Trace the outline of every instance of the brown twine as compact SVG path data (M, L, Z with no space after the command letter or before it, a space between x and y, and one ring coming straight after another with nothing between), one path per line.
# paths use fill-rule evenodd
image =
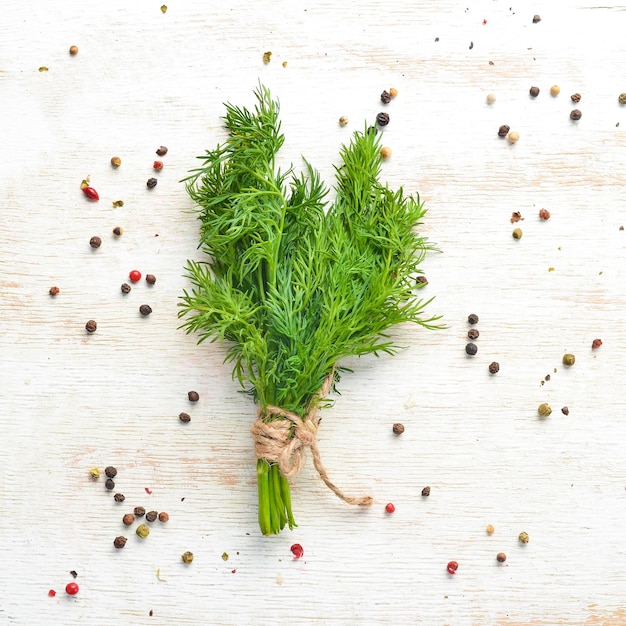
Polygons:
M316 436L320 421L318 417L318 401L328 395L334 381L334 370L326 378L319 391L312 400L309 408L302 417L295 413L276 406L268 405L265 410L259 407L256 419L251 429L254 440L256 457L278 464L281 473L288 478L297 475L303 467L306 447L311 450L314 466L323 482L341 499L350 505L369 506L373 503L373 498L369 496L355 497L344 494L329 478L321 459L320 451L317 445ZM263 417L273 416L284 418L264 422Z

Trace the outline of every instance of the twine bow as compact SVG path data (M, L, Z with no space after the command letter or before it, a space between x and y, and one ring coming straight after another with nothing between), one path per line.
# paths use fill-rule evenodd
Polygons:
M269 405L263 410L260 406L257 412L257 417L251 429L254 440L256 457L278 464L281 474L287 478L297 475L303 467L306 447L311 450L314 466L325 485L342 500L349 504L361 506L370 506L374 500L369 496L356 497L347 495L330 480L323 464L317 443L316 436L320 421L318 417L318 401L328 395L334 380L334 370L326 378L319 391L313 399L307 412L302 416L279 407ZM266 421L262 418L276 415L284 419Z

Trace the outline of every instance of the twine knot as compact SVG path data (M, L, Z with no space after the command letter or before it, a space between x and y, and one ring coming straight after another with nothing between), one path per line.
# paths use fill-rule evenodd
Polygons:
M355 497L344 494L329 478L321 459L320 451L317 445L317 432L320 421L318 414L318 401L329 393L334 380L334 370L326 378L320 390L312 400L309 408L303 416L279 407L269 405L263 410L260 406L257 412L257 417L251 429L254 441L256 457L278 465L282 475L289 478L298 474L303 467L306 448L311 450L314 466L323 482L341 499L349 504L361 506L370 506L374 500L369 496ZM281 419L266 420L269 416L275 416Z

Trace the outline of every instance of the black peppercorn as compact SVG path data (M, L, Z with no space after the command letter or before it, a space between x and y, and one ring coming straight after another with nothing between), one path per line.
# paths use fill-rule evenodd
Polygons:
M494 361L489 366L489 372L492 374L496 374L499 370L500 368L499 363Z
M576 104L580 102L582 97L581 94L577 93L575 93L571 95L571 101Z
M114 236L116 237L120 237L123 233L123 231L122 227L118 226L115 226L112 231Z
M147 316L151 314L152 310L150 306L146 304L144 304L139 307L139 311L143 316Z
M146 183L147 187L150 189L154 188L157 184L157 182L158 182L156 178L149 178Z
M158 512L156 511L150 511L145 514L146 521L150 522L154 522L158 517Z
M188 398L190 402L197 402L199 399L199 394L195 391L189 391L188 394Z
M533 98L538 96L540 92L540 90L538 87L534 86L532 86L529 91L531 97L533 97Z
M532 24L533 23L537 23L541 21L541 17L537 14L533 16Z
M392 429L394 434L399 435L400 435L404 432L405 428L403 424L399 423L394 423Z
M468 331L467 335L470 340L474 340L478 339L479 335L480 334L478 330L474 328L473 328Z
M389 124L390 118L388 114L383 112L377 114L376 119L377 122L379 126L385 126Z
M99 248L100 247L102 242L101 238L97 236L93 236L90 240L90 246L95 249Z
M389 92L385 90L381 93L380 99L383 104L387 104L391 101L391 96Z
M510 130L509 126L505 124L506 125L501 125L498 130L498 136L502 138L506 137Z
M122 549L126 545L127 539L128 538L121 536L117 536L114 540L113 544L116 549Z
M423 285L427 285L428 283L428 279L425 277L427 276L419 275L416 279L416 285L418 286Z
M154 285L156 282L156 277L152 274L147 274L145 278L146 282L150 285Z
M191 418L191 417L188 413L184 412L181 412L179 415L179 420L184 423L186 423L190 422Z
M477 315L475 314L470 314L468 317L468 323L473 325L474 324L478 323L479 319Z
M115 482L110 478L108 478L105 483L105 486L107 490L113 490L115 487Z
M109 466L104 469L105 473L108 478L114 478L117 474L117 470L115 467Z
M430 495L430 486L427 486L423 488L421 494L422 496L427 497Z
M121 493L117 493L114 495L114 499L116 502L120 502L120 503L125 501L125 496Z
M567 406L563 406L561 410L564 415L569 415L569 410Z
M143 517L145 514L145 508L140 506L136 507L135 507L133 512L136 517Z
M123 283L121 286L121 290L123 294L128 294L131 290L131 286L128 284L127 283Z
M95 320L90 320L86 323L85 327L87 331L87 332L91 333L95 332L97 328L97 324Z
M58 287L54 286L52 287L51 287L49 291L49 295L53 297L57 295L60 291L60 289Z
M570 115L570 119L575 121L580 120L582 116L582 112L578 109L575 109L571 111Z
M466 346L465 350L468 355L473 356L477 354L478 349L476 345L476 344L469 342Z
M168 148L164 146L160 146L156 151L156 154L159 156L163 156L168 153Z

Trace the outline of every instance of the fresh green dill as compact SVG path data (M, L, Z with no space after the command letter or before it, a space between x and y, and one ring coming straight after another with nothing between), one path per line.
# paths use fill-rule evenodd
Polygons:
M419 267L432 245L415 231L426 211L418 195L405 195L402 188L394 192L381 182L380 136L373 127L354 133L349 144L340 150L341 163L336 169L336 198L331 205L325 199L329 191L316 170L305 160L302 174L296 174L293 167L282 171L276 164L276 156L284 141L279 118L279 106L265 86L255 89L256 104L253 110L226 104L225 124L229 138L199 158L202 163L184 182L200 219L200 247L207 260L188 262L186 269L192 288L181 296L180 316L185 318L182 329L199 334L199 340L222 341L228 345L226 361L232 363L234 378L252 394L262 409L271 405L301 414L308 409L327 376L338 369L343 359L352 356L394 352L399 348L387 331L398 323L411 322L433 329L438 318L422 316L430 301L417 298ZM287 524L294 527L288 483L275 465L260 458L256 466L259 479L259 520L263 534L278 533Z

